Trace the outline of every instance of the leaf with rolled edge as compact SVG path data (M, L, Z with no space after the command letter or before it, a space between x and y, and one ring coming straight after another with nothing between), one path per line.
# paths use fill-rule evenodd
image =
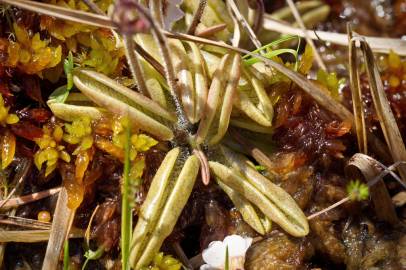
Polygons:
M349 24L347 27L349 42L349 68L350 82L352 98L354 119L354 128L356 132L358 146L359 152L366 154L368 153L367 149L367 135L363 104L362 101L362 94L360 84L360 80L358 66L358 58L357 53L356 40L351 40L352 38L351 28Z
M239 81L238 91L235 91L234 105L242 111L262 132L270 132L266 127L270 127L272 123L273 112L273 108L271 103L260 80L256 78L247 71L244 71L246 75L242 83L240 79ZM227 101L223 99L224 94L222 90L225 83L225 74L236 77L229 72L226 72L230 56L229 55L225 55L220 62L217 69L214 73L208 96L208 100L200 123L197 135L197 142L200 143L208 136L212 136L212 134L216 132L215 128L221 128L220 119L215 118L219 113L219 108L230 104L228 99ZM240 119L241 117L231 119L231 122L241 123ZM222 133L218 130L218 138L221 138ZM215 141L210 143L215 143Z
M59 100L52 99L50 98L47 102L47 104L55 116L63 120L71 122L75 120L80 119L86 116L92 119L99 119L108 112L104 109L98 107L85 96L79 93L70 93L62 104Z
M216 181L221 188L228 196L230 198L234 205L241 214L244 221L260 234L263 235L268 232L269 227L265 228L257 212L251 203L237 192L222 182L220 181Z
M255 96L255 92L251 91L247 92L243 92L240 88L238 92L237 91L237 96L234 102L234 105L250 118L253 121L261 125L266 127L270 127L272 124L271 120L255 105L253 101L258 98ZM250 96L246 95L248 94L252 95Z
M195 117L196 97L196 92L194 86L193 81L194 74L192 73L192 69L189 65L191 61L188 56L186 51L181 41L177 40L170 40L169 46L171 50L171 53L177 78L178 78L178 85L179 95L182 101L182 104L188 119L191 123L195 123L198 121Z
M377 65L375 62L373 53L371 48L364 37L354 37L355 39L359 39L366 64L366 72L368 76L370 89L375 109L387 144L393 159L395 162L400 161L406 161L406 148L404 143L397 123L386 95L384 88ZM401 164L398 169L404 183L406 183L406 165Z
M383 166L381 163L369 156L358 152L357 154L353 155L344 169L347 179L364 179L370 188L370 192L375 213L378 219L393 225L399 222L396 212L389 193L381 177L377 178L382 172ZM402 181L395 173L389 170L389 173L400 182Z
M250 71L251 67L242 68L243 75L240 81L238 89L236 96L234 100L234 106L237 108L249 118L253 121L262 126L269 127L272 125L273 109L272 104L265 90L263 83L254 76Z
M198 144L206 141L211 145L218 143L222 139L226 132L229 125L233 103L240 77L240 71L241 59L238 54L229 55L227 54L223 56L223 57L218 68L215 72L209 90L207 102L204 111L203 117L201 120L196 136L196 141ZM229 63L229 69L227 66Z
M300 220L296 220L292 217L286 214L284 211L285 206L280 207L279 205L275 203L257 189L245 178L229 168L217 162L210 161L209 164L215 176L220 180L235 190L255 205L270 219L276 223L287 232L292 235L298 237L302 237L308 234L309 230L306 218L306 216ZM275 186L274 188L278 189L279 187Z
M239 54L234 54L232 57L232 61L230 67L229 75L227 79L226 84L223 101L221 106L217 132L209 141L210 145L216 144L222 139L226 132L229 125L231 113L232 110L234 97L237 90L238 85L241 73L240 69L241 63L241 58Z
M286 212L288 215L293 217L298 220L305 217L303 213L289 194L279 187L274 184L268 179L261 174L252 166L250 161L243 156L235 153L226 147L220 145L220 148L227 161L227 163L247 177L247 178L253 185L264 193L268 197L276 202L278 202L279 206L287 206ZM276 187L276 189L272 188Z
M161 74L151 66L148 62L143 59L140 59L141 64L144 72L145 83L147 87L148 93L152 100L156 102L161 106L166 109L170 110L172 109L168 101L170 97L167 95L170 93L163 88L168 87L165 85L165 81Z
M192 42L187 42L191 49L190 57L192 61L194 72L195 97L194 119L197 123L202 117L203 111L207 100L208 90L208 85L206 72L205 67L205 61L199 48L196 44Z
M205 105L204 112L201 120L199 124L198 130L196 136L196 142L199 144L205 141L208 134L215 119L216 113L221 105L221 91L224 85L224 75L228 61L229 61L230 55L226 54L228 55L224 55L221 61L213 75L212 81L209 89L207 101Z
M136 264L135 269L139 269L143 266L147 266L161 247L163 242L171 233L192 191L199 169L199 159L194 155L190 155L185 162L183 158L183 165L180 173L176 175L176 181L169 195L156 226L152 232L150 240L143 250L142 255Z
M167 125L176 120L175 115L163 108L157 103L144 96L125 87L104 75L87 69L78 69L74 71L74 82L76 86L81 92L98 105L105 108L114 113L123 115L128 114L129 119L141 129L162 140L171 140L174 136L172 131Z
M249 72L249 68L245 73L246 75L249 79L253 89L258 99L258 106L260 110L261 110L268 121L272 123L272 122L274 111L271 100L270 100L268 95L265 89L263 84L259 79L255 77L255 75Z
M209 162L210 167L218 179L243 196L256 206L270 219L276 223L293 236L304 236L308 234L309 228L306 217L293 199L288 193L278 186L272 183L270 180L259 173L251 166L248 160L221 145L217 158L229 166L222 165L221 163L212 161Z
M162 118L166 120L172 121L176 121L176 115L166 110L159 105L155 102L136 92L120 84L103 74L87 69L76 69L74 73L74 77L81 79L85 84L89 85L93 84L100 87L99 91L104 91L114 97L128 103L128 105L135 107L139 110L144 112L149 115L153 115L158 118Z
M173 172L175 169L178 157L180 153L180 148L175 148L169 151L162 162L153 179L146 198L140 210L138 222L137 223L132 236L130 252L130 261L133 266L141 255L144 248L148 240L148 235L150 235L153 230L161 212L164 203L169 191L168 185L171 180L173 180Z
M171 59L173 63L177 79L178 79L178 94L182 102L182 104L188 119L191 123L195 123L200 119L196 117L196 108L198 100L193 78L195 77L192 59L190 59L182 42L175 39L168 39L168 45L171 52ZM160 62L163 61L155 42L150 35L140 34L135 37L136 39L145 50L149 52L154 59Z

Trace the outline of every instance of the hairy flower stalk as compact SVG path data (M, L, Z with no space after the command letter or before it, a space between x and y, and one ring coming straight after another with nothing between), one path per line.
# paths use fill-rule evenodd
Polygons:
M195 13L194 14L192 21L187 31L187 34L191 35L195 34L196 28L200 22L204 10L207 4L207 0L200 0L199 3L198 7Z
M158 27L162 28L164 27L164 23L163 14L162 12L163 8L162 1L160 0L150 0L149 3L152 16L157 24Z
M125 52L127 60L131 73L136 84L139 92L146 96L149 96L148 93L144 78L143 77L142 71L138 56L135 52L141 47L136 45L131 34L123 34L123 40ZM96 13L100 15L106 15L92 0L83 0L85 4L89 7L89 9Z
M165 72L164 68L161 63L159 63L156 59L152 57L150 53L145 50L145 49L136 42L133 40L134 50L140 55L156 70L163 76L165 76Z
M251 40L256 47L258 49L262 47L262 46L261 42L257 38L255 33L239 10L234 0L227 0L227 2L239 23L245 28L248 33Z
M165 72L166 78L170 89L170 93L175 106L178 119L178 129L189 131L191 130L191 125L187 118L178 96L178 89L173 64L170 57L167 40L160 28L152 17L148 10L141 6L138 2L129 0L122 0L117 2L113 16L113 21L123 34L133 34L139 32L143 32L150 27L153 36L157 43L164 62ZM141 17L134 13L136 10Z
M123 34L123 40L127 61L132 75L137 85L138 89L138 91L142 94L146 96L149 96L146 84L143 75L140 63L138 57L139 56L135 53L135 49L133 37L131 34Z

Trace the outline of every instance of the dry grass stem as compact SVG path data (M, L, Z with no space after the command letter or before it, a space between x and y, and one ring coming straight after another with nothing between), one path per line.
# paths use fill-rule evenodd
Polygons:
M291 9L293 16L294 14L295 19L302 30L304 34L306 40L312 48L314 53L315 58L317 63L320 68L326 71L327 69L313 41L308 34L306 30L306 28L302 19L293 1L291 0L286 0L286 1Z

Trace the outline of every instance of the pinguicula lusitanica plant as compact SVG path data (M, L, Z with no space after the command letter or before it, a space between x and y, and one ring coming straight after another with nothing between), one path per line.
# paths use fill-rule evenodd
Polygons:
M128 117L129 124L149 134L159 141L167 141L171 147L154 176L144 202L138 212L138 220L133 230L129 246L129 261L132 268L139 269L148 265L159 251L165 239L172 231L194 187L199 172L204 183L208 184L211 177L222 188L242 214L244 220L260 234L264 234L270 230L270 221L275 222L288 233L298 237L305 236L309 231L306 217L289 194L255 169L255 165L244 155L236 152L228 132L230 125L247 130L253 134L272 132L273 105L265 90L269 80L268 68L261 63L247 64L241 55L242 50L222 48L214 52L194 42L192 36L183 35L186 41L166 37L171 35L157 17L164 16L156 11L152 12L137 1L121 0L116 3L111 19L103 15L81 14L80 22L100 23L115 30L130 52L126 54L132 75L137 86L136 91L126 87L115 80L94 70L78 67L72 71L74 85L87 99L86 103L82 100L68 99L63 105L50 100L55 115L61 118L73 118L78 114L86 114L92 118L99 118L108 112ZM56 16L65 10L59 9L52 12ZM74 21L76 12L70 10L70 15ZM149 4L159 5L159 1L153 0ZM261 59L267 59L256 54Z

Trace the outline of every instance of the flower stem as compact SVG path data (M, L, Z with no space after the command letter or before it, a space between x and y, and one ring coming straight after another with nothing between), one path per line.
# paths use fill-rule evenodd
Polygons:
M161 0L150 0L150 8L152 15L159 27L163 28L164 26L163 16L162 11L163 9Z
M171 60L166 36L163 33L160 28L152 17L148 10L141 6L137 1L132 2L140 14L147 20L151 27L153 37L156 41L163 59L165 71L165 76L168 82L169 87L171 96L176 110L176 114L178 118L178 129L183 130L190 131L192 126L187 118L182 105L178 96L178 90L177 81L175 73L173 64Z
M200 23L203 12L207 4L207 0L200 0L199 3L198 7L195 13L194 14L193 18L188 30L187 29L187 34L194 35L197 25Z
M146 86L138 56L135 50L134 42L131 34L123 34L123 40L127 61L130 69L134 80L136 82L139 92L145 96L149 96L149 94Z
M126 128L125 158L123 177L122 195L121 228L121 246L122 268L124 270L130 269L129 264L130 245L131 237L131 225L132 211L130 205L129 197L130 189L129 177L130 169L130 154L131 134L131 130L129 122Z

